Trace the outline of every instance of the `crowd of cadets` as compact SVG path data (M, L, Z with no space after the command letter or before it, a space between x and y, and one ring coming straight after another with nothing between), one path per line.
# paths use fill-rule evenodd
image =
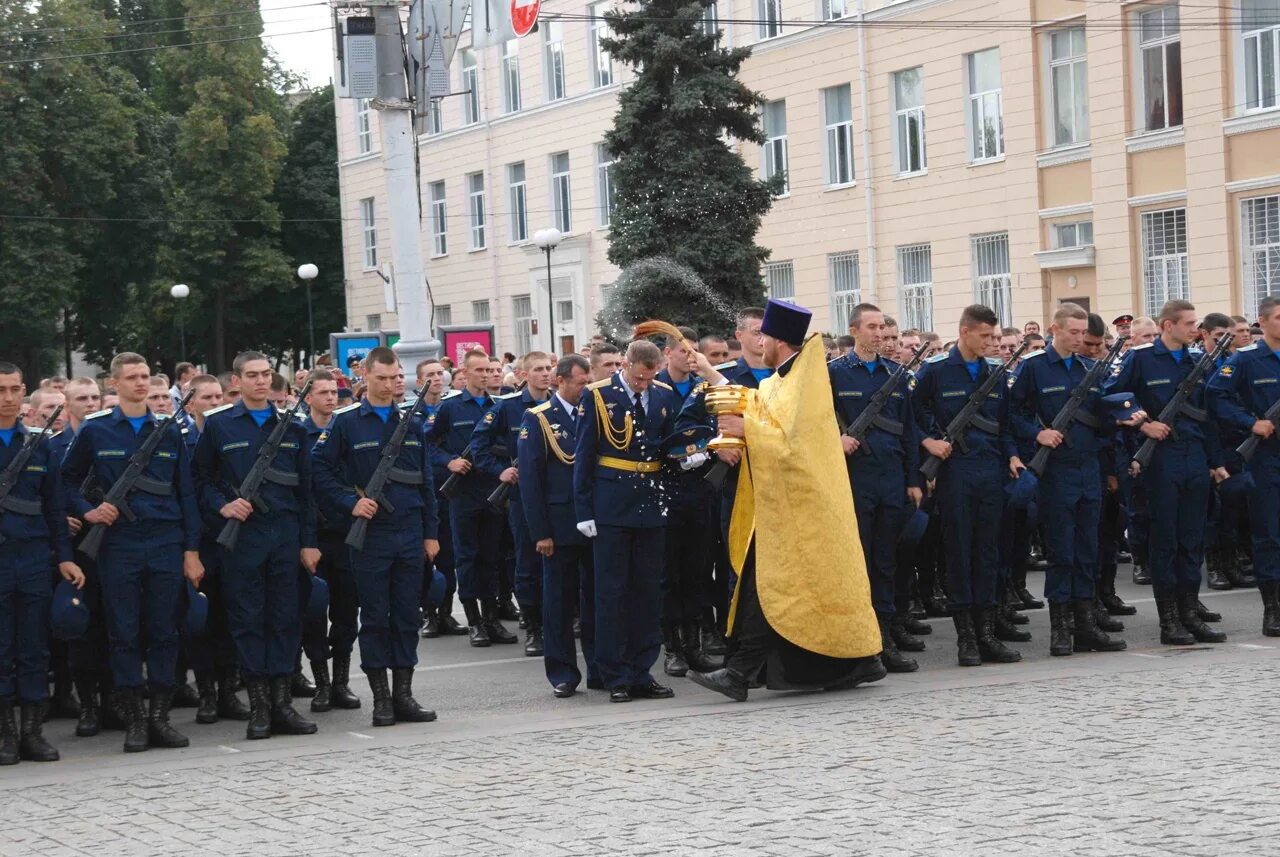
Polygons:
M598 339L581 355L492 358L481 351L418 364L414 386L424 400L406 431L378 499L363 492L414 397L394 352L380 347L342 373L325 367L286 380L256 351L239 354L231 372L216 377L180 363L172 384L134 353L115 356L105 390L92 378L46 378L29 397L20 368L0 361L0 472L32 441L34 450L0 506L0 764L57 758L40 725L49 717L75 717L77 736L123 728L126 752L189 744L169 718L173 706L194 707L197 723L245 720L248 738L315 732L292 699L310 697L310 712L362 707L348 681L355 648L371 686L374 725L435 720L411 692L419 637L466 636L473 647L520 642L504 622L520 622L527 656L541 656L555 697L572 696L584 679L575 643L580 639L588 688L607 690L614 702L672 696L649 672L661 655L666 676L716 670L731 645L723 634L734 578L725 547L741 453L704 447L715 426L703 400L710 385L757 385L769 376L757 307L739 312L732 339L681 329L682 338L618 348ZM1280 635L1280 445L1268 413L1280 395L1280 303L1267 299L1255 324L1170 300L1156 318L1115 318L1124 349L1063 432L1048 427L1114 338L1101 318L1067 303L1048 327L1001 328L990 308L966 308L955 340L904 329L869 303L854 308L848 335L827 339L832 396L840 426L850 426L882 387L886 403L863 438L841 435L888 671L913 672L933 616L953 618L960 665L1019 660L1010 642L1030 642L1024 612L1045 607L1027 588L1027 570L1044 568L1052 655L1124 649L1119 617L1137 612L1115 594L1117 565L1132 560L1134 583L1154 585L1162 644L1224 641L1198 596L1204 559L1210 588L1260 587L1265 635ZM1226 335L1231 346L1167 425L1157 418L1204 353ZM69 640L49 634L56 583L89 610L88 629ZM151 432L166 432L125 504L103 500ZM272 450L259 495L240 497L240 485L289 406L299 411ZM991 373L1003 373L960 438L945 429ZM96 560L75 549L94 526L108 527ZM1145 471L1130 462L1147 437L1159 442ZM194 600L208 603L203 630L182 620ZM229 520L241 522L234 550L216 542ZM1051 449L1037 481L1025 469L1039 447ZM369 521L362 545L345 544L353 520ZM1261 441L1249 462L1235 450L1251 434ZM943 460L932 481L919 468L931 456ZM893 374L924 346L914 372Z

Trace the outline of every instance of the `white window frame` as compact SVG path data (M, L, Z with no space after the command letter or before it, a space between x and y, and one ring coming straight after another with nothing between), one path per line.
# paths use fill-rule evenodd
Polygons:
M836 333L843 333L848 331L853 308L862 302L860 283L859 256L856 251L828 254L828 272L830 307L833 329Z
M527 170L524 161L507 164L506 171L507 180L510 230L509 237L511 243L515 244L527 242L529 237L528 226ZM519 171L519 180L515 179L517 167Z
M377 270L378 264L375 197L362 198L359 203L361 214L363 258L363 270L368 271Z
M992 308L1000 322L1000 326L1012 326L1012 285L1009 240L1007 231L970 236L974 302Z
M503 86L503 111L504 115L520 112L522 106L519 59L519 44L518 40L513 39L503 43L500 49Z
M474 300L471 302L472 306L472 315L473 323L487 323L491 321L491 305L489 300L486 299L482 300Z
M533 349L533 335L532 330L537 317L534 312L532 298L530 294L512 296L512 313L514 328L515 350L517 354L526 354Z
M444 181L440 180L429 184L430 213L432 246L432 258L442 257L448 254L447 223L447 189Z
M1236 7L1239 18L1239 40L1237 48L1236 74L1239 106L1242 112L1247 113L1276 109L1280 106L1280 19L1260 22L1245 21L1242 1ZM1266 76L1264 69L1267 62L1271 64L1272 91L1268 94L1264 91L1263 82ZM1251 58L1255 69L1255 86L1250 87L1249 74Z
M356 122L357 152L362 155L372 152L371 100L366 98L356 99L356 110L355 114Z
M543 45L545 96L548 103L563 100L567 95L567 83L563 33L563 23L555 20L543 20L538 23L543 35Z
M1067 249L1090 246L1094 245L1093 232L1093 222L1088 220L1059 223L1051 224L1051 245L1053 249Z
M550 183L553 219L553 225L564 234L572 233L572 205L571 164L568 151L551 154L549 158L551 177ZM564 158L564 169L557 168L557 160L560 156Z
M612 174L615 160L609 151L605 143L598 143L595 148L596 155L597 205L599 226L606 228L610 227L613 213L616 206L615 189Z
M853 154L852 95L849 83L819 90L825 126L824 143L825 179L827 187L846 187L854 184L856 178ZM849 119L832 121L828 108L828 93L839 95L839 90L843 90Z
M1049 148L1054 148L1078 145L1088 142L1090 138L1087 74L1087 35L1083 25L1051 30L1044 34L1044 45L1047 73L1045 78L1047 119L1046 126L1050 131ZM1073 123L1078 120L1083 127L1071 127L1069 139L1061 137L1058 122L1058 106L1059 92L1056 86L1055 71L1059 68L1071 68L1071 91ZM1071 55L1057 59L1053 57L1054 37L1058 35L1067 35ZM1081 83L1077 74L1077 65L1083 68L1083 92L1076 92L1077 84ZM1078 54L1074 42L1074 33L1079 33L1084 43ZM1082 113L1074 109L1081 103L1085 106Z
M705 35L715 38L719 38L720 30L718 15L718 2L712 2L705 7L701 22L702 29Z
M593 88L602 88L612 85L615 81L615 73L612 58L602 45L600 41L609 34L610 28L608 23L604 18L604 13L610 10L613 0L588 5L589 25L588 29Z
M433 306L433 314L436 328L453 325L452 310L452 305L447 304Z
M473 49L464 48L459 50L461 73L461 88L463 92L463 126L469 126L477 124L481 121L482 115L480 86L477 57Z
M821 0L822 20L837 20L846 17L850 14L850 5L849 0Z
M994 88L978 89L977 63L980 55L994 54L996 59L997 77L1000 78L1000 47L993 47L965 54L965 69L968 98L966 123L969 139L969 159L971 163L984 163L1003 159L1005 154L1003 118L1002 78ZM984 131L988 119L993 119L995 134L994 142L988 139Z
M1134 107L1136 132L1140 134L1157 132L1182 127L1182 116L1176 124L1171 121L1169 102L1169 64L1171 49L1176 47L1178 58L1178 79L1179 99L1183 98L1182 79L1180 14L1179 5L1175 2L1163 5L1141 8L1136 12L1133 20L1136 33L1135 55L1133 65L1135 80ZM1151 51L1159 54L1162 72L1162 90L1159 94L1164 123L1152 128L1146 105L1148 93L1147 56ZM1145 35L1146 24L1158 17L1161 33L1147 39ZM1184 110L1184 104L1180 103L1180 110Z
M790 187L788 134L786 128L786 99L779 99L762 105L762 123L767 139L761 150L762 164L762 174L767 181L780 172L784 175L783 185L779 193L780 197L788 196ZM780 134L770 134L767 121L769 108L774 105L780 105L780 113L784 127Z
M899 294L899 319L900 329L933 330L933 298L932 251L930 242L897 246L896 253Z
M1240 199L1242 257L1242 280L1244 292L1244 307L1246 315L1254 316L1262 298L1280 296L1280 194Z
M794 262L790 260L765 263L762 272L768 296L773 299L795 303L795 284Z
M1166 301L1173 299L1190 299L1189 266L1187 247L1186 218L1187 211L1185 207L1142 212L1139 216L1142 257L1143 314L1156 315Z
M485 181L483 172L467 174L466 179L468 194L468 207L470 231L470 250L484 250L487 246L486 237Z
M757 34L757 40L761 41L776 38L782 35L782 0L756 0Z
M441 99L433 98L429 98L427 104L425 116L425 133L428 135L437 135L443 132L443 115Z
M904 177L925 174L928 168L927 157L926 103L924 88L924 74L923 65L894 72L891 76L891 95L894 112L893 129L896 173L900 177ZM920 104L909 106L899 105L898 90L899 76L917 71L920 79ZM913 138L919 154L919 164L911 164L911 145Z

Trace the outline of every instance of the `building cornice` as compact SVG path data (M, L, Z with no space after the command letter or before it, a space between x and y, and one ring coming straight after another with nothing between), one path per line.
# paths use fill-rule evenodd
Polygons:
M1093 206L1091 202L1085 203L1047 208L1039 210L1038 214L1041 219L1046 219L1087 214L1092 214L1093 210Z
M1271 175L1233 181L1225 184L1225 189L1231 193L1248 192L1280 186L1280 175Z
M1042 168L1060 166L1090 160L1092 155L1091 143L1087 142L1079 144L1060 147L1037 153L1037 167Z
M1081 246L1039 251L1035 255L1041 269L1046 270L1070 268L1091 267L1095 266L1095 245L1083 245Z
M381 156L381 151L373 151L342 161L338 162L339 170L378 160Z
M1184 145L1185 141L1185 129L1181 126L1142 134L1125 139L1126 152L1131 154L1175 146Z
M1187 198L1186 190L1173 191L1129 197L1127 202L1130 207L1139 207L1179 202L1185 202Z
M1230 136L1280 127L1280 108L1246 114L1222 120L1223 135Z

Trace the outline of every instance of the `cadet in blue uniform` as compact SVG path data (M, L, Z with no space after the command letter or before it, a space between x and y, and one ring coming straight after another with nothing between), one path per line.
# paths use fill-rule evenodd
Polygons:
M1159 317L1161 334L1154 343L1133 348L1104 387L1109 392L1132 392L1149 420L1140 425L1141 435L1159 440L1148 468L1142 474L1150 517L1149 558L1161 628L1161 642L1185 646L1194 642L1223 642L1226 635L1208 627L1200 610L1198 596L1203 549L1204 520L1209 497L1211 470L1215 478L1225 479L1216 427L1204 411L1204 383L1198 385L1184 410L1169 426L1156 419L1199 358L1189 350L1196 334L1196 308L1186 300L1170 300L1162 307Z
M1099 518L1102 504L1102 478L1099 454L1114 423L1101 401L1101 383L1086 393L1085 404L1077 410L1073 423L1064 433L1048 428L1094 364L1079 354L1088 325L1088 313L1076 304L1063 303L1052 317L1050 347L1026 355L1010 392L1010 416L1013 433L1022 442L1052 449L1039 483L1038 510L1046 541L1045 597L1049 603L1051 628L1050 655L1066 656L1075 651L1119 651L1126 647L1124 640L1112 639L1098 627L1095 610Z
M999 330L996 314L983 305L971 305L962 312L957 342L948 353L927 359L919 373L912 403L922 437L923 450L944 460L937 481L938 507L942 523L950 611L957 631L958 659L963 667L988 662L1015 662L1021 654L1004 646L995 636L995 617L998 600L998 537L1002 514L1005 482L1023 468L1008 426L1007 383L997 383L966 434L967 452L943 438L946 425L963 409L971 395L1002 362L983 357L993 346Z
M265 510L255 508L248 498L238 497L237 490L258 458L259 450L284 416L268 401L273 373L269 360L260 352L248 351L235 356L232 373L241 390L241 401L207 411L192 466L202 510L215 538L227 520L243 522L234 550L221 550L219 559L230 630L250 701L250 717L246 731L248 739L268 738L273 733L312 734L318 727L294 710L290 686L301 636L298 569L299 561L313 575L319 559L306 430L296 422L289 425L272 461L260 493Z
M336 523L361 517L370 521L363 550L350 550L360 608L359 637L362 670L368 675L374 699L373 726L388 726L398 722L431 722L436 714L420 706L411 693L416 663L423 567L438 554L437 516L424 428L419 420L411 425L400 449L385 492L386 505L361 495L379 462L383 445L389 441L402 417L393 400L397 379L402 373L397 355L387 347L371 349L365 361L366 401L336 411L329 427L321 433L313 450L313 476L321 513ZM392 672L392 687L388 689L387 668Z
M496 397L494 405L473 431L471 442L475 467L481 472L515 488L518 483L517 446L525 411L548 400L554 362L545 352L531 352L522 358L527 383L522 391ZM543 656L542 603L542 566L527 524L519 489L509 493L508 519L515 550L515 594L521 613L527 623L526 656Z
M1266 636L1280 636L1280 440L1276 436L1276 424L1263 416L1280 398L1280 300L1269 296L1260 303L1258 315L1264 338L1259 342L1242 348L1215 374L1208 387L1208 397L1212 416L1230 427L1259 439L1256 449L1246 467L1255 484L1248 497L1256 574L1264 607L1263 632Z
M549 400L523 413L517 447L520 478L518 485L530 536L538 554L543 573L541 621L544 635L544 668L556 698L572 697L583 677L578 666L573 627L575 612L580 616L582 649L587 667L587 687L604 688L596 667L594 647L594 567L591 542L577 530L573 486L574 451L580 424L578 409L584 388L589 379L589 362L580 355L567 355L556 364L558 388Z
M42 727L48 694L50 604L52 591L49 569L51 559L56 561L59 574L82 588L85 576L73 560L64 504L64 493L58 477L59 462L47 436L29 441L36 445L21 472L7 473L12 461L20 454L32 431L17 420L25 392L21 370L13 364L0 361L0 472L11 486L0 505L0 765L14 765L21 759L36 761L57 761L60 753L43 738ZM21 710L20 728L14 718L15 697Z
M89 416L67 452L61 473L72 510L88 524L109 526L97 561L110 641L112 676L127 717L125 752L145 751L149 746L186 747L190 741L171 726L169 716L176 671L178 642L177 623L185 578L197 586L204 574L199 551L201 525L187 451L177 426L171 420L155 418L146 408L151 373L143 356L127 352L114 356L110 370L119 398L118 407ZM102 491L107 492L128 467L132 455L151 432L165 433L124 507L102 502L96 506L78 493L90 474ZM149 715L144 715L142 691L144 656L151 694Z
M660 651L660 585L668 509L662 490L660 442L673 432L681 402L666 384L654 381L662 357L656 345L642 339L629 344L623 369L609 380L590 385L580 404L574 466L574 489L578 531L594 540L596 625L596 658L603 684L611 691L611 702L627 702L634 698L670 698L674 692L655 681L649 671Z
M918 509L923 499L923 479L919 470L919 442L911 406L909 380L905 375L896 382L883 409L864 438L865 446L846 434L841 434L861 540L869 573L873 605L880 625L883 651L880 658L890 672L913 672L919 664L899 651L894 638L907 636L903 618L896 613L897 538L913 507ZM851 311L850 328L856 344L851 352L828 363L836 416L846 427L859 417L873 396L884 387L899 364L881 355L877 349L885 324L883 313L873 304L859 304ZM890 626L896 625L900 633L895 635Z
M475 469L471 446L473 432L492 407L492 399L485 390L488 356L480 351L471 351L464 357L467 389L443 399L428 432L432 465L445 468L460 479L460 489L449 501L449 523L452 533L459 595L466 613L471 646L486 647L493 643L512 644L518 638L504 627L499 618L500 544L504 527L503 518L488 504L488 498L498 484L497 479Z

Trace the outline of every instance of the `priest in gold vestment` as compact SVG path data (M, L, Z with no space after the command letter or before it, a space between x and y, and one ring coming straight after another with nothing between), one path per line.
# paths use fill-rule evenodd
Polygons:
M825 355L820 335L806 338L811 314L797 305L770 300L762 324L766 364L778 370L755 390L749 390L744 414L719 416L720 434L746 440L729 534L730 557L738 578L729 615L729 635L734 644L723 668L709 673L689 672L692 681L738 701L746 700L749 685L761 680L771 689L843 689L882 678L881 637L870 597L870 588L831 395Z

